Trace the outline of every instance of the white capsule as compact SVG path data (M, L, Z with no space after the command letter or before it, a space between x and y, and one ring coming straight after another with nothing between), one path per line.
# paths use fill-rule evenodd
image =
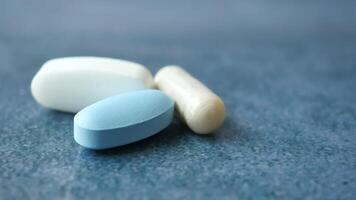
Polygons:
M181 68L177 66L166 66L158 71L155 77L155 85L173 99L175 100L180 116L193 131L200 134L206 134L211 133L221 126L225 117L225 109L223 101L215 94L203 84Z
M56 110L76 113L80 110L89 105L107 97L119 94L125 92L150 88L153 86L153 78L151 74L143 65L125 60L99 57L68 57L50 60L44 64L34 77L31 84L32 95L38 103L45 107Z

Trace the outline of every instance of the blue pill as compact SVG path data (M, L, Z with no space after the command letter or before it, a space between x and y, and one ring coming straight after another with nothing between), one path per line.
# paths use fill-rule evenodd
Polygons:
M74 138L76 142L84 147L91 149L104 149L116 147L134 142L151 136L167 127L171 122L173 118L174 108L174 102L165 94L157 90L139 90L141 91L130 92L110 97L95 103L85 108L76 114L74 118Z

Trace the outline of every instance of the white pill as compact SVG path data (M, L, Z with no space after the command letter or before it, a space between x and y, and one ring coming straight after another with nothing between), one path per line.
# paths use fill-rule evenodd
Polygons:
M96 57L69 57L50 60L44 64L34 77L31 86L32 95L38 103L45 107L56 110L75 113L87 106L97 101L105 98L111 96L126 92L150 88L153 86L153 78L151 74L143 65L136 63L124 60L110 58Z
M180 116L193 131L200 134L206 134L211 133L221 126L225 117L225 109L223 101L215 94L203 84L181 68L177 66L166 66L158 71L155 77L155 82L157 87L164 92L174 100L175 100Z

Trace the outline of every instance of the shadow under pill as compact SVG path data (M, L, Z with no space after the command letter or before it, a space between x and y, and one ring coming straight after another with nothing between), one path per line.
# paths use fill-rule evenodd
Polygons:
M240 139L241 139L242 136L241 131L242 131L237 122L235 121L231 118L227 116L224 121L220 128L215 131L215 132L211 134L201 135L197 135L203 140L205 140L209 142L220 142L218 143L225 142L230 142L231 140Z
M149 151L153 149L162 148L174 148L179 145L185 142L188 137L198 137L201 141L205 141L209 143L229 141L236 139L241 139L240 129L237 122L233 121L230 117L227 116L222 126L213 134L199 135L190 130L185 123L181 122L179 119L175 118L173 122L166 128L158 133L154 135L139 141L121 146L113 148L101 150L93 150L87 149L78 145L80 152L90 156L115 156L127 154L135 154L141 152ZM73 113L63 112L52 110L45 110L45 114L47 117L47 121L52 122L48 126L55 126L60 125L59 122L65 120L65 121L69 120L68 122L73 120L74 115ZM73 137L67 139L73 140Z
M108 149L100 150L92 150L81 147L83 152L91 155L108 156L115 156L125 154L135 154L133 153L148 151L154 149L167 147L173 148L181 143L186 135L187 130L181 131L182 129L180 122L174 120L168 127L156 134L152 136L136 142L117 147Z
M100 150L92 150L81 147L81 152L89 156L114 156L132 154L140 153L160 148L164 149L169 148L174 148L181 144L186 142L187 137L197 137L200 141L204 141L208 143L224 142L228 142L235 139L240 138L240 132L235 123L231 119L227 117L224 123L221 128L217 130L214 134L203 135L199 135L193 132L183 123L176 119L172 123L172 124L165 129L156 134L152 136L139 141L118 147L108 149Z
M37 116L39 121L36 121L36 124L38 124L42 126L41 130L42 129L49 130L55 130L56 132L60 132L64 127L67 131L69 129L67 128L72 128L73 119L74 115L70 113L61 112L47 109L42 109Z
M75 114L67 112L63 112L54 110L50 110L49 109L45 110L45 115L48 115L46 116L52 119L71 118L71 119L73 118Z

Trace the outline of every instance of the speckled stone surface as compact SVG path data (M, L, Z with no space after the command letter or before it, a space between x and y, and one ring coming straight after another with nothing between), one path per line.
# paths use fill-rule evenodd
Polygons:
M356 52L355 2L351 1L340 3L329 1L273 1L265 3L261 1L238 1L170 2L162 1L158 3L123 1L35 1L29 4L13 0L2 0L0 4L0 199L213 199L354 199L356 195ZM226 103L227 115L226 122L215 136L203 137L194 134L177 121L165 130L146 140L118 148L104 151L91 151L78 146L73 139L73 115L46 110L35 103L30 93L30 83L34 74L46 60L56 57L86 55L115 57L141 62L155 73L163 65L174 64L181 65L219 94Z

